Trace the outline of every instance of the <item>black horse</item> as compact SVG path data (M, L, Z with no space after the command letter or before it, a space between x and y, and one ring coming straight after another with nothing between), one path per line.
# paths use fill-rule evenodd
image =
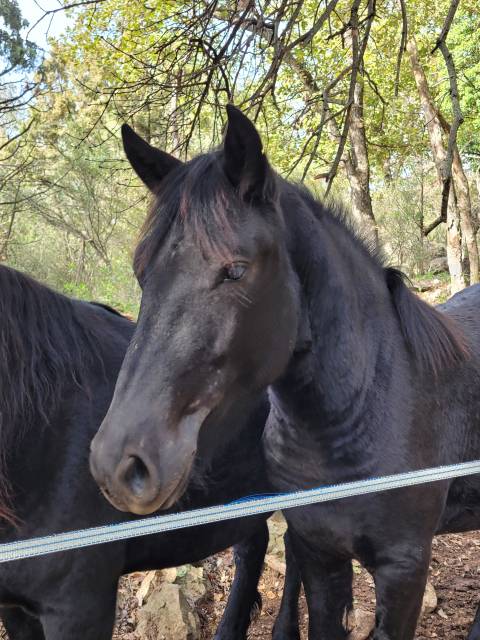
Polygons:
M134 324L98 305L71 300L6 267L0 265L0 402L1 542L126 520L132 516L118 512L102 497L88 470L89 445L110 403L117 374L134 329ZM227 609L215 638L226 640L244 639L253 605L258 602L257 585L269 536L264 516L152 536L0 565L0 614L11 640L109 640L112 634L118 578L129 571L169 567L200 560L235 543L237 571ZM195 477L176 509L199 507L223 502L266 490L261 439L269 406L264 396L246 403L243 416L223 425L237 432L209 470L199 463ZM296 610L290 608L295 622Z
M124 145L132 166L155 195L155 203L136 252L135 269L144 291L139 324L121 370L116 394L92 451L96 469L103 469L98 481L127 503L144 504L150 509L165 506L181 495L195 456L224 431L223 416L243 398L268 387L271 407L264 440L270 477L278 491L318 486L480 458L480 287L473 287L436 311L410 292L401 273L388 267L357 238L341 215L317 202L305 189L282 180L268 165L257 130L239 110L228 106L228 126L223 148L184 164L147 144L125 126ZM285 513L308 600L310 640L346 638L342 620L351 607L352 558L357 558L375 577L377 600L375 640L409 640L413 639L429 565L432 537L438 533L480 528L480 478L476 476L290 510ZM118 467L134 451L140 480L134 487L118 475ZM469 639L480 638L479 620ZM115 454L101 456L107 445Z

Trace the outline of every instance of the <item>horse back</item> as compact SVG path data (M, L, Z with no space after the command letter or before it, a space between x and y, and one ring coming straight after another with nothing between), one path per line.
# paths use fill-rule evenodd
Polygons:
M456 322L460 330L464 333L467 344L473 356L480 357L480 283L466 288L452 296L448 301L438 306L437 309L446 314Z

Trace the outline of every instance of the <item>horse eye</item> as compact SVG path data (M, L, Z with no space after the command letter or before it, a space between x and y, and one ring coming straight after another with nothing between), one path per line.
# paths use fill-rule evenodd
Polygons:
M237 262L225 266L223 270L223 281L238 281L243 277L247 270L247 266L245 263Z

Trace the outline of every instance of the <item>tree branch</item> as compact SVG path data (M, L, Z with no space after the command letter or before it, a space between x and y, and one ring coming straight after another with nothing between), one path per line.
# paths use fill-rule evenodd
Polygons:
M350 22L351 28L352 56L352 70L350 78L349 92L342 132L340 138L335 157L331 167L326 189L325 196L328 196L343 156L349 128L351 108L354 100L355 87L357 82L357 77L363 64L363 60L369 37L372 23L375 16L375 9L376 5L375 0L368 0L368 12L365 33L360 44L358 38L358 12L360 4L360 0L355 0L352 6Z
M440 215L440 216L436 218L433 222L426 226L423 230L423 236L426 237L437 227L442 223L446 222L446 215L444 216Z
M442 42L446 42L447 37L455 16L455 14L461 0L452 0L450 6L444 25L440 34L436 42L435 46L431 52L433 54L440 46Z
M73 2L69 4L63 5L57 8L44 11L43 15L38 18L36 22L31 26L27 33L26 39L28 38L33 30L42 22L48 17L53 17L53 15L59 12L78 7L90 5L94 4L95 5L103 2L106 0L79 0L79 2Z
M453 119L450 129L446 156L442 170L442 182L441 217L446 217L450 190L452 179L452 167L454 150L456 146L457 133L459 128L464 121L459 98L456 70L453 58L446 42L447 37L457 9L459 4L459 0L452 0L446 20L432 53L439 49L443 56L449 75L450 95L452 105Z
M405 0L399 0L400 7L401 11L402 21L402 28L401 41L397 57L396 73L395 78L394 89L394 93L395 97L398 97L399 89L399 85L401 66L403 55L406 49L406 45L408 37L408 21L405 3Z

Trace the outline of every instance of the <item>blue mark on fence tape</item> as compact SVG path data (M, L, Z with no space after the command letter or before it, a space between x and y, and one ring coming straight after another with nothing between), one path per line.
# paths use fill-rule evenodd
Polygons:
M235 504L239 504L255 500L264 499L286 495L285 493L267 493L265 494L255 494L239 498L228 503L226 503L230 505Z

